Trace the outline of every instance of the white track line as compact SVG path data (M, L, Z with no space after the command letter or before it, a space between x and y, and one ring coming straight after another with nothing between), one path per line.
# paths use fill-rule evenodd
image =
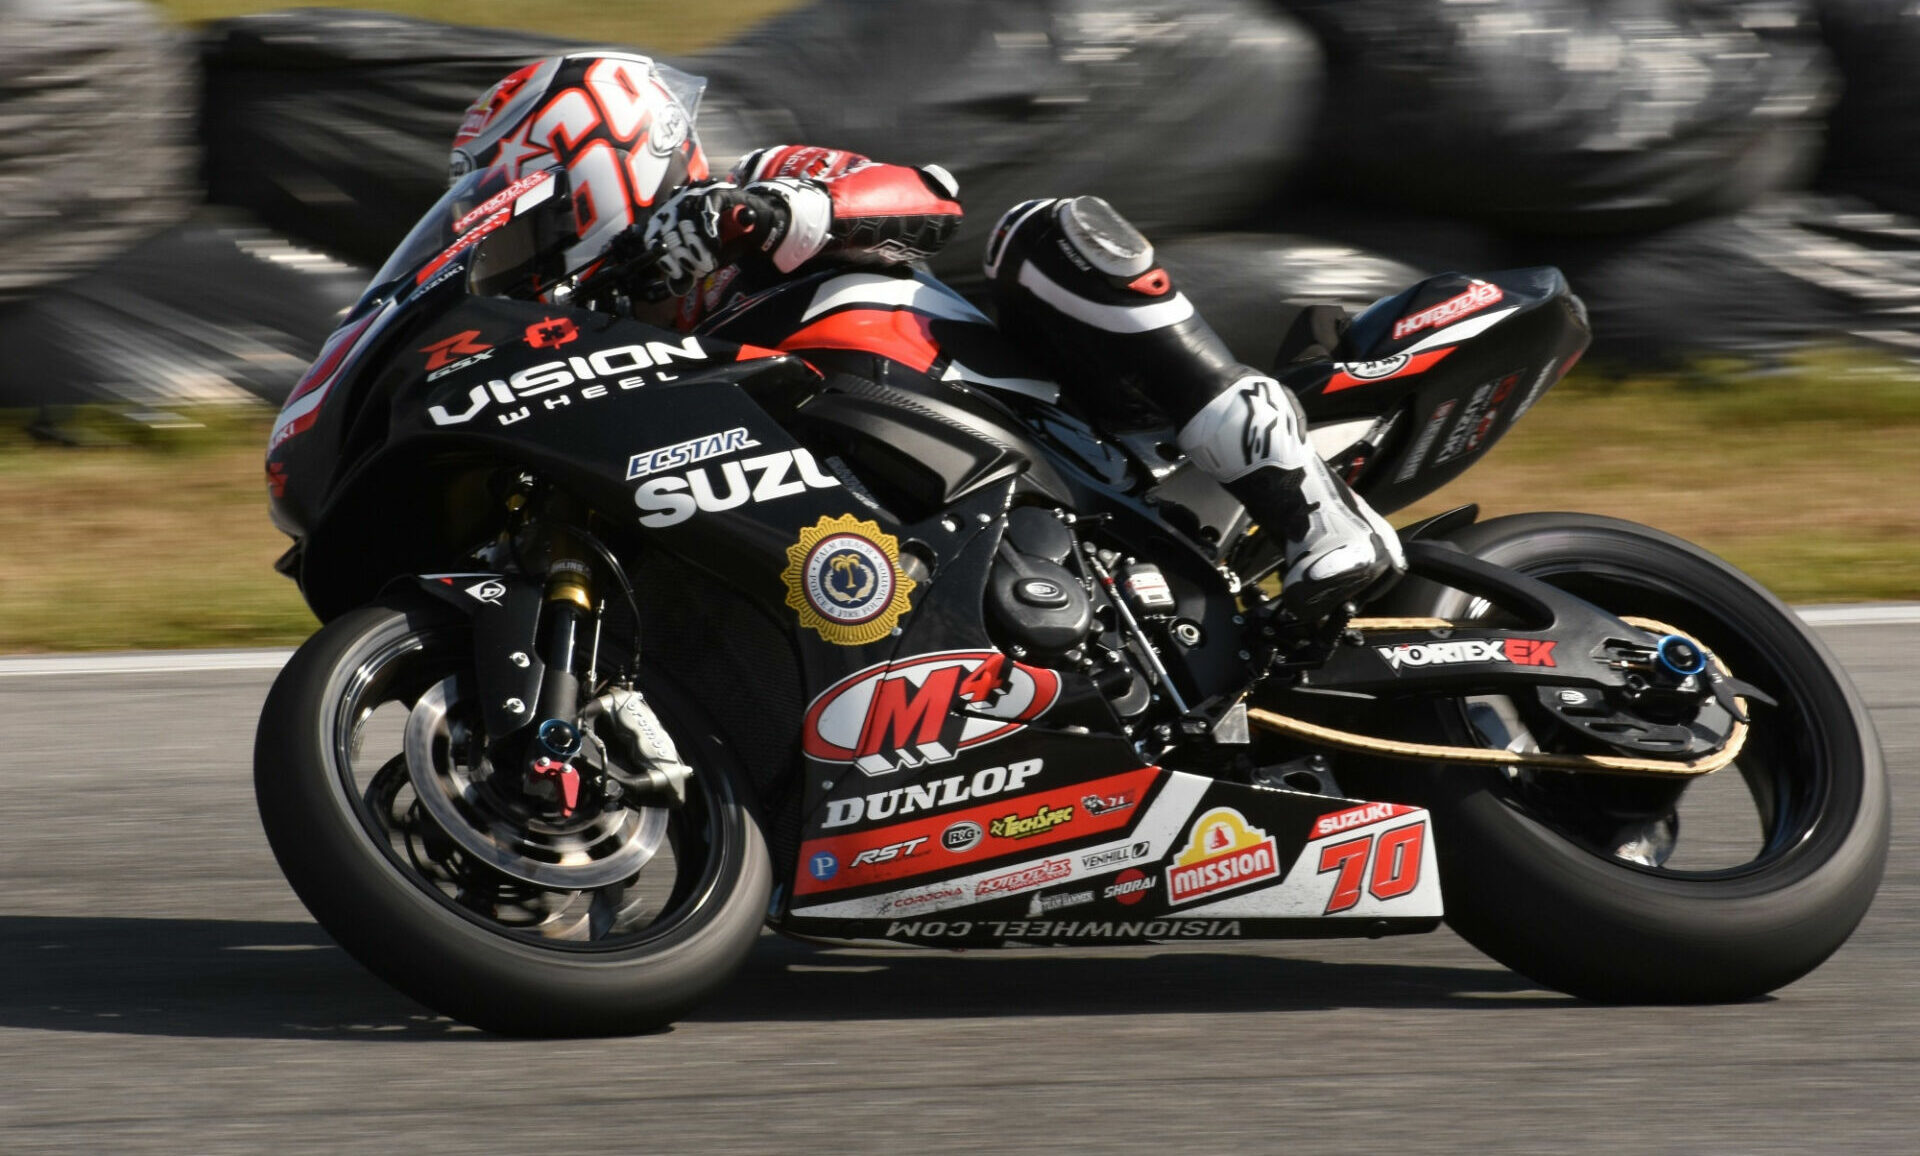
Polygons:
M98 674L145 674L224 670L263 671L279 670L293 654L290 649L259 649L255 650L181 651L25 656L0 658L0 677L37 675L44 676Z
M251 650L166 651L0 657L0 677L33 676L179 673L202 671L277 671L294 652L287 649L257 649ZM1843 627L1920 625L1920 603L1871 603L1861 604L1801 607L1795 612L1811 626L1828 628Z

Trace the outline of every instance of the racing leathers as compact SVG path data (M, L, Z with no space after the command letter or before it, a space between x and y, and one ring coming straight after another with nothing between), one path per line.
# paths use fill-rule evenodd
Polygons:
M1237 497L1254 519L1283 540L1283 606L1306 619L1319 619L1405 565L1393 529L1331 472L1312 449L1298 402L1277 380L1238 362L1155 259L1153 246L1099 197L1028 201L1003 215L989 241L984 264L1003 331L1043 362L1062 387L1088 399L1121 387L1143 393L1176 422L1181 451ZM896 266L932 255L950 238L962 218L957 186L944 169L883 165L840 150L782 145L750 153L724 181L688 186L657 211L646 226L646 242L680 301L678 320L683 330L813 263Z

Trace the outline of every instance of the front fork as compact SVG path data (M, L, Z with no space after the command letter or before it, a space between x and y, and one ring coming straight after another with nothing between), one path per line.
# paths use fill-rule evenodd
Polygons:
M581 677L577 671L582 623L592 621L597 636L599 618L595 610L592 569L574 535L561 527L551 531L547 578L544 591L542 655L546 669L536 705L534 732L524 767L525 783L529 794L549 797L566 819L580 807L583 778L580 764L584 738L581 729ZM589 774L586 785L594 786L599 775Z

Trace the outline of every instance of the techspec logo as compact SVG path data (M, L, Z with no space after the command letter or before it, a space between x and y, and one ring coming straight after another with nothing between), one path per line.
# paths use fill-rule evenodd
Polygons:
M956 758L962 751L1015 734L1053 705L1060 693L1059 677L1051 671L1012 662L994 651L948 651L903 658L859 671L826 690L812 704L803 723L802 744L807 756L828 763L850 763L865 774L875 776Z
M1510 638L1501 639L1460 640L1398 645L1390 647L1375 647L1376 652L1396 671L1406 668L1474 663L1503 662L1519 666L1557 667L1552 655L1557 640Z

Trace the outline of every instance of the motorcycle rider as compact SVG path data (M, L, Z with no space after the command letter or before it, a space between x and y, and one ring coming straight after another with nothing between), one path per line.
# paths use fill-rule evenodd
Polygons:
M962 213L956 181L942 168L885 165L846 151L810 146L776 146L748 152L723 179L712 178L692 124L700 82L640 56L599 52L549 58L507 76L470 108L453 145L454 176L480 166L503 166L508 181L536 168L565 165L585 213L568 268L586 269L599 259L649 258L675 303L671 322L688 332L782 279L831 265L899 267L935 254L957 230ZM1325 466L1307 440L1304 416L1292 394L1274 378L1238 362L1177 287L1145 237L1098 196L1028 201L1006 212L989 240L984 261L1003 330L1041 358L1063 387L1090 398L1117 387L1144 393L1177 423L1180 450L1237 497L1256 521L1281 535L1284 545L1282 604L1303 619L1317 620L1405 565L1394 530Z

